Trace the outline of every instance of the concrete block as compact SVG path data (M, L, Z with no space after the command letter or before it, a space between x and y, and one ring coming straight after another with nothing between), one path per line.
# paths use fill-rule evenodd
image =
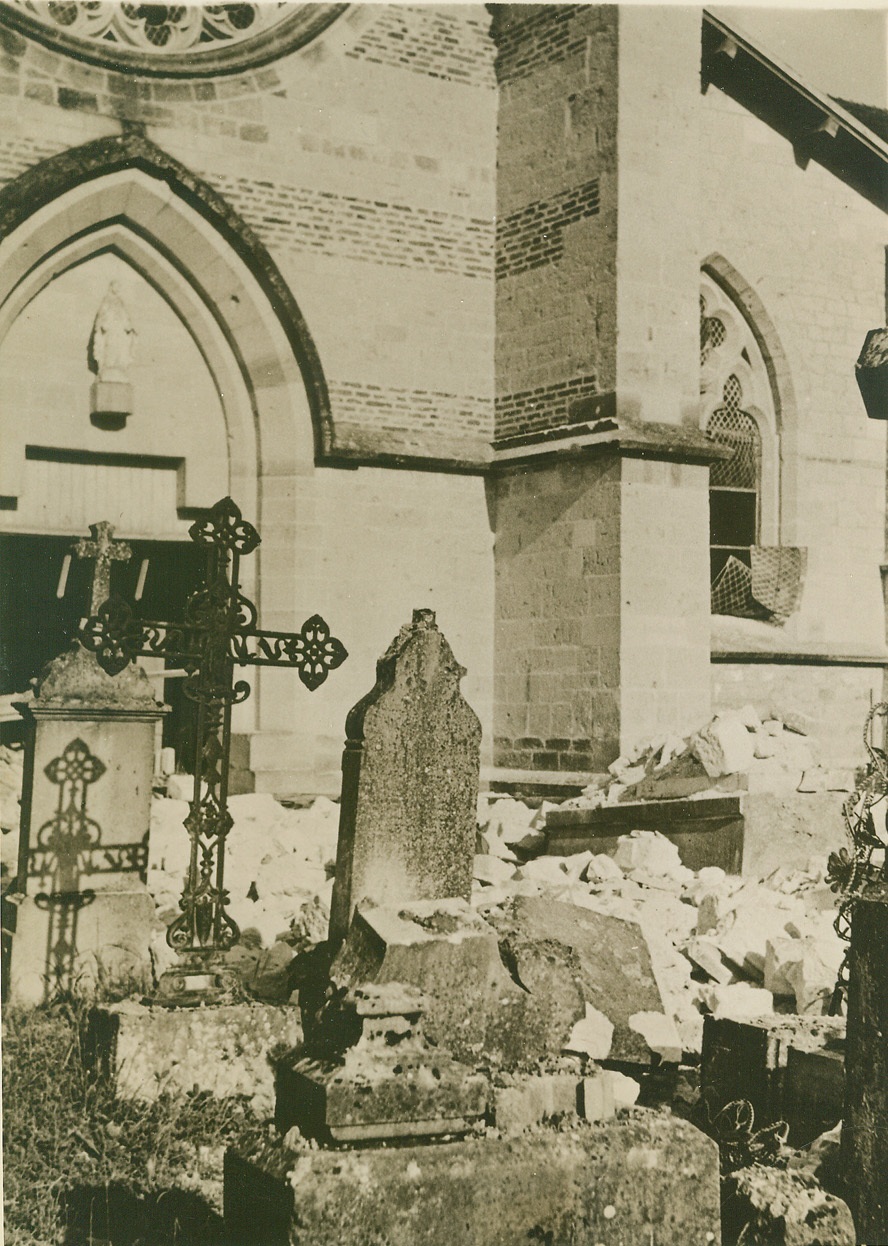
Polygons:
M271 1049L278 1046L294 1047L303 1037L298 1007L244 1004L170 1010L126 1001L90 1009L84 1041L86 1062L98 1073L111 1081L119 1098L152 1102L161 1094L184 1095L196 1090L221 1098L245 1096L257 1114L271 1116L275 1104L274 1073L270 1058Z
M582 1246L613 1246L650 1241L717 1243L720 1239L718 1157L716 1145L685 1121L640 1112L629 1120L594 1126L581 1122L573 1130L545 1131L510 1139L475 1139L426 1147L366 1148L356 1151L289 1151L284 1143L263 1143L254 1152L226 1154L224 1199L226 1228L232 1246L255 1246L256 1242L319 1246L495 1246L522 1241L546 1241Z

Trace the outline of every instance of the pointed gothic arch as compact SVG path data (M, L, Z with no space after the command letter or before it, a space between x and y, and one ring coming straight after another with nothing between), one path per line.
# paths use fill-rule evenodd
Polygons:
M259 447L259 474L303 469L330 453L334 441L327 386L316 348L294 297L266 248L239 215L208 185L140 133L130 130L119 136L97 140L45 160L0 191L0 337L14 309L39 289L41 273L49 281L67 249L107 245L109 232L116 233L115 247L141 257L137 266L153 283L162 285L159 268L177 272L180 296L190 286L192 311L200 303L228 341L253 397Z

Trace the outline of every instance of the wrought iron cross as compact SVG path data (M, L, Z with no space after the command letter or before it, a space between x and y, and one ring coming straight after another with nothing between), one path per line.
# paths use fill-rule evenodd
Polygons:
M73 551L78 558L95 561L91 589L89 612L90 616L95 616L103 604L111 595L111 561L128 561L132 555L131 547L125 542L113 540L114 527L107 521L102 522L89 526L93 539L81 538L74 544Z
M197 706L193 796L185 823L191 842L189 868L177 915L167 931L167 941L179 954L179 964L162 977L157 994L158 1002L186 1004L223 999L231 988L220 956L238 941L239 929L226 910L228 895L224 887L224 845L232 823L227 801L232 706L245 700L251 691L247 682L234 680L234 666L294 666L307 689L315 690L348 654L319 615L311 616L298 634L259 630L255 605L239 592L239 558L254 551L261 538L230 498L223 499L190 528L191 540L207 548L205 582L188 598L183 623L135 619L127 603L115 596L104 602L80 631L79 639L109 674L117 674L138 656L164 656L186 670L184 692Z

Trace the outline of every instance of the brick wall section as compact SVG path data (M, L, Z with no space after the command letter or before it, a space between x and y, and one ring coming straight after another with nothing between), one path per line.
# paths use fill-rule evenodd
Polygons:
M495 762L503 767L557 770L600 771L640 738L664 731L690 732L709 717L708 474L706 467L613 457L574 460L498 476L496 497Z
M354 45L345 53L348 57L376 64L394 66L449 81L493 89L495 85L491 44L487 38L486 20L464 10L426 7L379 5L373 7L373 16Z
M496 366L497 438L544 429L565 421L565 396L572 386L582 395L615 389L616 128L617 20L613 6L503 6L498 10L493 29L498 45L497 71L500 89L497 197Z
M496 276L500 278L516 275L561 259L563 255L563 231L565 226L598 214L599 210L599 182L596 178L578 187L545 200L530 204L498 220L496 234Z
M420 456L432 447L443 457L483 459L489 447L490 404L482 399L450 393L420 391L329 380L328 385L335 422L335 447L371 455L383 441L391 450Z
M540 431L571 422L570 406L580 399L594 396L599 393L597 376L578 377L571 380L518 393L500 395L495 399L497 440Z
M574 15L569 5L536 5L527 7L525 15L519 20L513 6L503 6L503 17L495 19L498 23L497 36L498 50L496 64L497 77L502 84L533 75L543 66L559 63L585 52L587 35L572 20Z
M210 168L199 172L230 203L275 253L312 251L395 267L414 267L435 273L455 273L467 277L489 278L492 270L492 223L489 219L469 218L453 213L428 210L405 203L372 200L355 195L341 195L264 179L228 176Z

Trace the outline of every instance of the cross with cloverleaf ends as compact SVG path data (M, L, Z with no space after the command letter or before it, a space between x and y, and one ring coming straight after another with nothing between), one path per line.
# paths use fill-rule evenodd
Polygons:
M117 674L138 656L162 656L185 670L184 692L197 706L193 795L185 825L190 838L190 860L178 915L168 927L167 942L179 953L179 963L161 977L155 1000L168 1004L196 1004L230 998L234 983L220 958L239 939L239 928L226 910L228 895L224 886L225 841L233 822L227 808L232 706L249 697L250 685L235 678L235 666L294 667L310 692L319 687L348 654L319 615L310 616L297 634L258 629L256 606L239 591L239 558L253 552L261 539L230 498L224 498L188 530L192 541L207 548L205 580L187 601L182 623L136 619L126 601L111 595L80 628L79 643L95 653L98 663L108 674Z

